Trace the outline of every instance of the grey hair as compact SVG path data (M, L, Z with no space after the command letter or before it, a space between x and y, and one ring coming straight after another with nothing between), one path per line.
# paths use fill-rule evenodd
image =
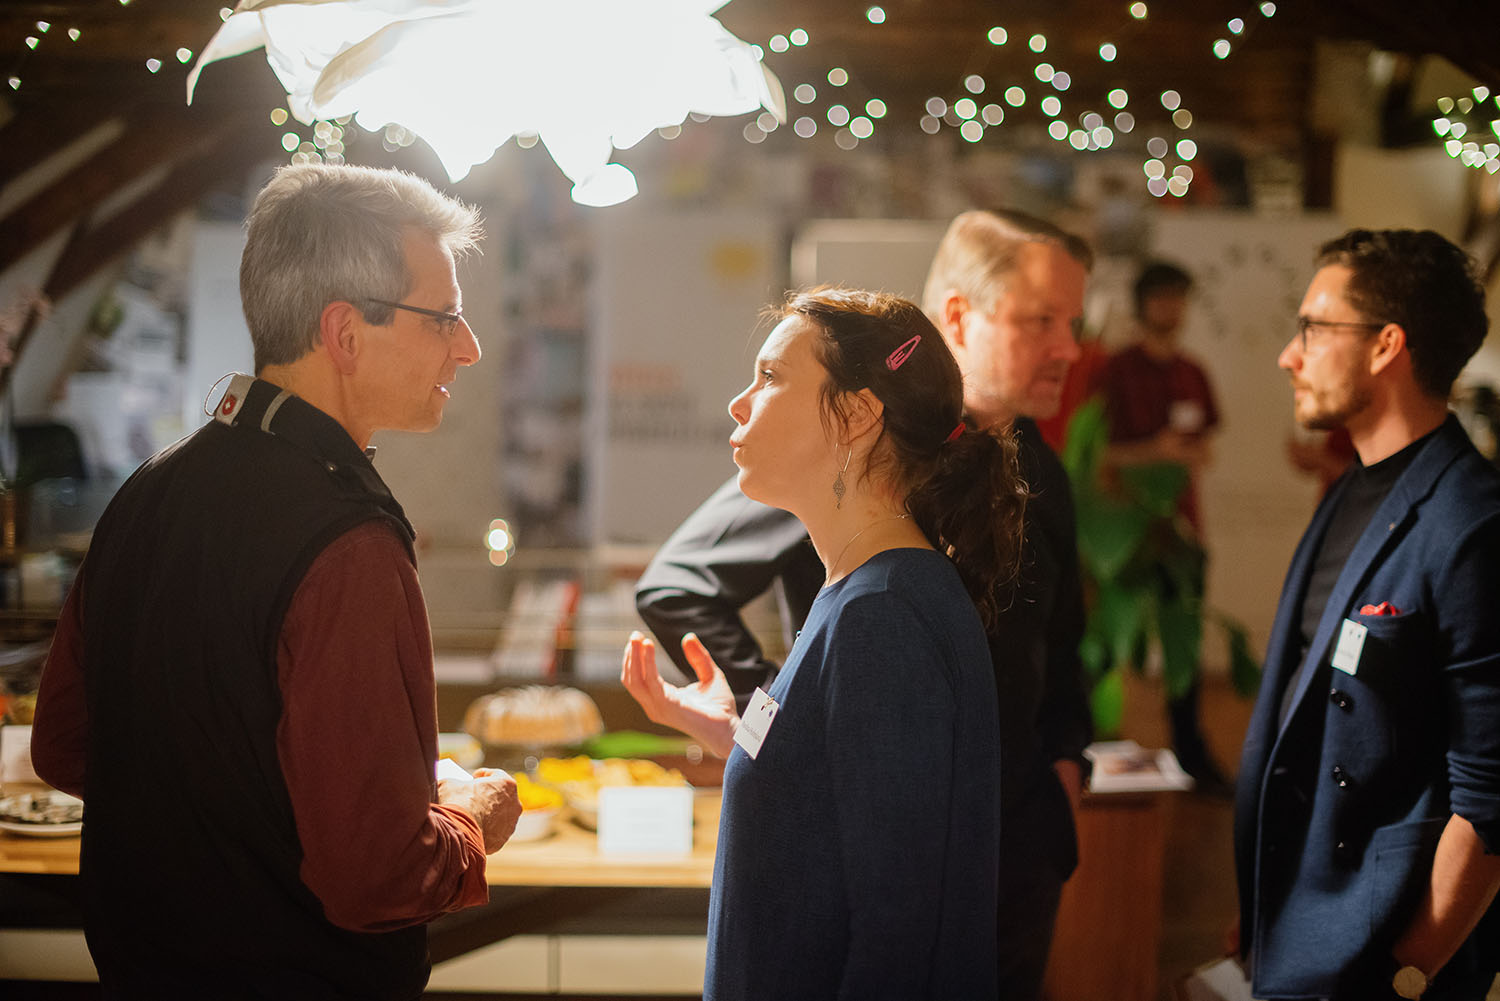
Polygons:
M942 301L950 289L957 290L975 308L988 312L995 304L1017 266L1019 253L1024 245L1035 243L1057 246L1090 271L1093 265L1093 252L1085 240L1045 220L1015 210L992 209L964 211L952 221L936 251L924 289L922 306L929 318L941 328Z
M294 362L317 347L320 315L329 303L342 300L355 304L372 324L391 323L394 309L367 302L368 297L400 301L411 289L413 278L407 269L403 240L409 227L430 235L455 258L475 249L483 234L477 210L437 191L425 180L403 171L354 166L296 165L281 167L258 195L247 219L247 241L239 270L242 306L253 344L255 369Z

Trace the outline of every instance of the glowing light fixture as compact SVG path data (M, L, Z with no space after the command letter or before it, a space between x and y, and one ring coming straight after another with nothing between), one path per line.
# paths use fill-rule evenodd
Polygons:
M753 47L733 36L712 15L725 0L551 0L545 4L514 0L242 0L201 53L186 83L189 104L200 72L207 64L261 48L288 95L292 116L305 125L352 114L371 133L395 123L422 137L438 156L452 181L458 181L514 135L536 134L573 185L572 199L587 205L613 205L637 194L636 179L625 166L609 162L614 149L627 149L658 129L678 125L691 114L729 116L765 109L786 122L786 103L779 80L757 60Z

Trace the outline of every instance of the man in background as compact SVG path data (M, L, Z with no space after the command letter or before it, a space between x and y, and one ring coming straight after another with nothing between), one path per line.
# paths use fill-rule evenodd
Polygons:
M406 173L353 167L303 166L278 170L252 207L241 268L241 299L254 346L256 377L234 375L209 424L147 461L120 490L102 517L65 607L41 681L32 756L40 777L86 801L81 863L86 935L107 998L413 999L422 993L428 974L425 921L486 899L485 859L509 838L520 812L515 785L505 773L436 783L436 711L431 638L415 566L412 528L370 461L375 429L433 430L440 422L457 369L477 362L481 350L462 314L454 261L480 236L476 213Z
M990 640L999 697L1002 743L998 766L1001 795L999 997L1021 1001L1039 997L1062 885L1078 863L1073 811L1083 783L1083 750L1091 738L1091 721L1078 649L1084 621L1071 491L1060 463L1039 437L1032 419L1056 412L1069 365L1078 357L1077 339L1091 254L1085 242L1044 221L1014 212L971 211L955 218L938 248L925 286L923 308L946 339L964 373L967 420L980 427L1016 431L1022 473L1034 494L1026 513L1022 573L1014 593L1002 596L1000 621ZM631 690L651 718L696 735L706 724L700 697L713 678L713 663L721 667L742 708L756 686L768 687L776 671L740 617L740 608L776 584L792 629L799 628L824 578L824 569L795 516L745 499L732 478L687 519L661 548L637 585L637 609L681 670L698 685Z
M1236 804L1235 847L1241 912L1233 943L1247 957L1255 997L1358 999L1384 998L1483 999L1500 965L1500 700L1500 476L1473 447L1447 405L1451 385L1487 334L1484 295L1472 263L1461 250L1433 232L1354 230L1323 246L1292 337L1278 360L1293 384L1295 419L1308 430L1347 430L1357 454L1354 466L1326 493L1293 557L1271 632L1263 681L1244 745Z
M1133 288L1138 337L1136 341L1110 357L1098 374L1098 388L1104 399L1110 441L1105 457L1106 470L1170 462L1186 470L1186 484L1180 497L1175 527L1194 551L1197 570L1185 583L1163 574L1163 587L1191 586L1195 603L1201 603L1204 591L1204 538L1199 496L1199 477L1211 458L1211 439L1220 422L1212 385L1204 368L1182 351L1179 343L1194 281L1187 272L1173 264L1155 261L1142 269ZM1212 760L1201 733L1198 717L1200 682L1197 671L1191 686L1181 695L1167 700L1174 749L1184 769L1193 776L1200 791L1227 796L1232 788Z

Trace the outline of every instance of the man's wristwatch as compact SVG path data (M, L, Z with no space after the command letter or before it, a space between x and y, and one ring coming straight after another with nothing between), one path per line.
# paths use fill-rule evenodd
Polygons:
M1428 987L1428 978L1424 972L1418 968L1410 965L1400 966L1395 973L1392 980L1392 987L1397 995L1410 1001L1415 1001L1421 997Z

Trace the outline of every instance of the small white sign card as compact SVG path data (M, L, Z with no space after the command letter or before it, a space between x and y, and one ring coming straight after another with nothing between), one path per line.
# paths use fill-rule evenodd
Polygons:
M598 798L598 850L601 855L622 856L628 855L683 856L691 854L694 790L686 786L662 787L601 787Z

